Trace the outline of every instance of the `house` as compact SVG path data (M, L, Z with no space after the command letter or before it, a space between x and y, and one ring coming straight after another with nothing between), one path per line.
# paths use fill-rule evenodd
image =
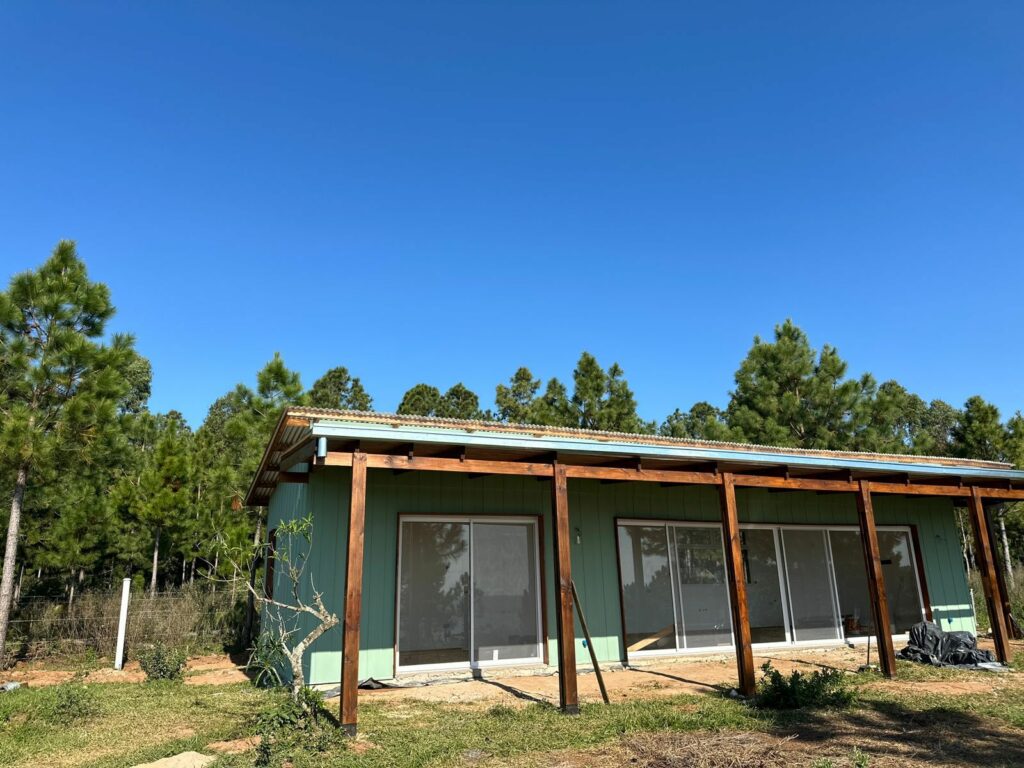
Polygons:
M986 518L986 505L1024 498L1024 473L998 462L779 448L533 426L291 407L281 417L247 495L247 504L268 506L270 536L282 522L311 514L314 530L307 561L312 583L343 622L312 645L304 668L310 685L342 685L342 723L355 733L357 682L453 670L480 673L513 666L559 670L562 710L577 712L576 664L590 664L573 603L574 583L599 661L614 664L687 653L735 652L741 692L754 692L753 647L820 646L877 639L883 673L894 675L894 644L915 623L928 618L947 630L976 630L961 546L963 535L973 535L999 658L1007 659L1007 609ZM967 506L974 531L965 534L957 524L953 506ZM270 573L271 589L282 589L280 570Z

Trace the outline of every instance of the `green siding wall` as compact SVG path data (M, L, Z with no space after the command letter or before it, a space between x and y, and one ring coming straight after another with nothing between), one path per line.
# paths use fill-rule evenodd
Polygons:
M391 678L394 673L395 602L399 514L496 515L541 516L549 656L555 658L554 578L549 482L533 478L493 476L472 478L459 474L370 470L368 478L363 597L360 648L360 677ZM717 491L712 487L690 486L663 487L654 483L606 483L572 480L569 484L570 530L573 574L600 660L617 663L623 656L615 518L640 518L718 522L720 515ZM945 499L878 496L875 500L878 525L916 524L934 616L945 629L975 630L951 502ZM290 515L314 512L314 532L308 572L329 607L342 616L350 470L330 469L314 472L308 485L281 485L271 499L269 528ZM758 489L739 489L738 502L741 522L796 524L856 525L856 509L852 494L774 493ZM336 683L340 677L341 628L335 628L314 644L306 669L311 684ZM581 665L590 663L577 625L577 656Z

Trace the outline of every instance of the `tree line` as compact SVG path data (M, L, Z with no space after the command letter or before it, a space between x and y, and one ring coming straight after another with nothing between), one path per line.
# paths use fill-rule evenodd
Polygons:
M359 378L342 365L329 369L307 389L278 353L247 383L240 383L213 401L202 423L193 428L178 411L155 413L148 408L152 371L129 335L106 334L115 309L107 286L90 280L73 242L63 241L38 269L14 276L0 298L0 473L11 493L11 505L0 512L7 531L0 588L0 654L12 603L28 592L64 596L70 602L82 587L110 587L126 575L149 591L232 575L218 552L261 539L262 511L244 507L244 495L281 410L291 405L372 411L375 403ZM460 419L478 419L803 448L847 450L1004 460L1024 467L1024 418L1019 411L1004 422L997 408L977 395L958 407L940 400L926 400L892 380L879 384L869 373L853 378L835 347L814 348L803 331L787 319L768 340L757 337L735 373L735 386L724 409L702 401L657 421L644 421L621 366L604 367L587 351L579 356L570 382L542 380L522 366L495 387L493 402L484 408L478 395L460 382L444 390L424 382L410 387L398 404L397 413ZM1024 514L1012 506L1002 516L1004 553L1013 562L1024 558Z

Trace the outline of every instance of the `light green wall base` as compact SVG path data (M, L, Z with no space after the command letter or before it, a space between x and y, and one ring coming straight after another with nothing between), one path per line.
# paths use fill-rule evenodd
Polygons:
M550 482L528 477L491 476L472 478L460 474L370 470L368 477L363 594L360 647L360 678L388 679L394 676L394 652L398 519L400 514L495 515L542 516L549 658L556 654ZM573 480L569 482L570 531L573 574L600 661L619 662L623 656L615 518L640 518L701 521L720 521L717 490L699 485L663 487L653 483L605 483ZM315 471L308 485L281 485L270 500L269 529L283 521L312 511L315 526L302 588L307 600L315 589L323 593L326 605L340 617L343 613L345 558L350 470L330 468ZM876 496L875 505L878 525L916 525L933 614L944 630L976 631L950 499ZM852 494L774 493L757 489L738 490L740 522L853 525L858 521ZM338 626L316 641L306 663L307 684L337 684L341 666L341 630ZM276 570L275 594L289 588L280 569ZM576 649L581 665L589 659L581 638Z

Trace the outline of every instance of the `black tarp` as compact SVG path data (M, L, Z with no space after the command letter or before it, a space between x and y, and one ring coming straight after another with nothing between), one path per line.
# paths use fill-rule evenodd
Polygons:
M975 667L982 665L991 665L996 662L991 652L978 649L975 636L968 632L944 632L937 624L930 622L922 622L913 626L910 631L908 645L898 652L897 656L902 659L939 666Z

